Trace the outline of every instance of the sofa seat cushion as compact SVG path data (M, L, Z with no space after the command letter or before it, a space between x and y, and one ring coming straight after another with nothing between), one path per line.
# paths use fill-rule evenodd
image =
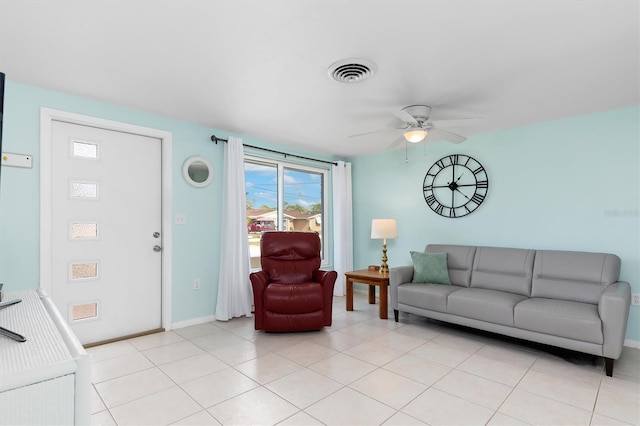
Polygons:
M603 344L602 326L597 306L592 304L561 300L541 298L531 298L518 304L514 309L515 326L524 329L551 335L598 344Z
M463 287L452 285L428 284L422 283L408 283L398 286L398 303L430 310L447 313L447 297L451 294L463 288Z
M474 288L465 288L450 295L447 302L447 313L492 323L510 326L514 326L514 307L528 297L517 294L493 290Z
M272 283L265 288L263 295L263 307L267 311L283 314L296 314L309 313L314 311L323 309L323 289L321 284L312 282L307 283L289 284L284 284Z

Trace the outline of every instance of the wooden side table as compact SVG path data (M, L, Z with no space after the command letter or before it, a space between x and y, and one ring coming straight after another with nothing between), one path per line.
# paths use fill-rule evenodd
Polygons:
M353 311L353 285L355 282L369 285L369 304L375 304L375 287L380 286L380 310L379 317L382 319L388 319L388 292L389 278L388 273L381 273L378 271L358 270L345 273L346 279L346 311Z

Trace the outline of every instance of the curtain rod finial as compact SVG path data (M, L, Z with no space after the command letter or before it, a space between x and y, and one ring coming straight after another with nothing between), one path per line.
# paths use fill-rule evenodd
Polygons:
M214 135L212 135L211 138L211 140L217 144L218 142L218 138Z

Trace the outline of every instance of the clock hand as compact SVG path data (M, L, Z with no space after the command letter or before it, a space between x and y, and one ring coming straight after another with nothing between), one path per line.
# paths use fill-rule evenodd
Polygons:
M456 188L456 191L463 195L467 200L470 200L470 198L465 194Z

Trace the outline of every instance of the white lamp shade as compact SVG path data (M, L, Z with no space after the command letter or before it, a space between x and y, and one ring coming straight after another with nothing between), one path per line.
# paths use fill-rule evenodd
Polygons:
M397 224L395 219L372 219L371 239L393 239L397 237Z
M407 141L413 143L417 143L423 141L426 137L428 133L427 130L423 129L411 129L407 131L406 131L403 135Z

